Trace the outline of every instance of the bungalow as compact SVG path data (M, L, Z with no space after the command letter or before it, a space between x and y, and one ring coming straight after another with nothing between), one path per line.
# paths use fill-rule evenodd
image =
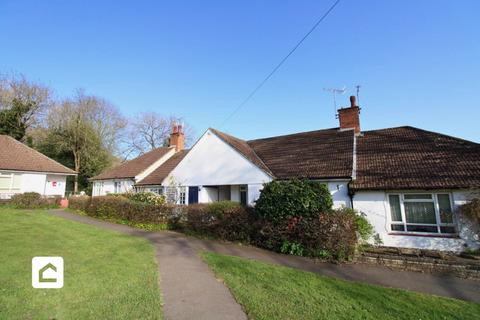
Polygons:
M157 148L134 159L125 162L90 179L93 183L93 196L100 196L112 193L122 193L136 191L148 191L160 194L165 194L171 198L175 197L173 201L181 203L185 203L185 193L180 191L183 189L176 187L168 188L172 183L166 179L172 170L183 158L187 154L188 150L184 150L184 133L181 125L174 125L170 138L169 146ZM173 191L168 194L168 190ZM177 191L181 192L177 196Z
M368 131L360 131L360 109L352 95L350 107L338 109L339 127L335 128L246 141L211 128L207 130L191 149L174 167L167 176L161 175L162 181L174 181L183 189L185 203L205 203L224 200L230 200L252 205L259 197L263 184L270 181L297 178L311 179L325 182L331 192L335 207L351 207L365 214L386 246L392 246L460 251L466 246L479 247L478 236L468 221L454 210L460 205L466 202L473 191L480 191L480 144L408 126Z
M71 176L77 173L50 158L7 135L0 135L0 199L9 199L13 194L28 192L36 192L42 195L49 196L65 196L66 180L67 176Z

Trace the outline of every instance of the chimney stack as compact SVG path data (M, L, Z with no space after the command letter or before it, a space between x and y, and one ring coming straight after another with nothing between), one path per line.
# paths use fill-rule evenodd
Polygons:
M338 109L338 116L340 124L340 130L354 129L355 134L359 134L361 132L360 125L360 121L359 116L361 108L356 105L356 96L350 96L350 107Z
M175 151L178 152L184 149L184 147L185 139L182 125L178 125L174 123L172 128L172 132L170 136L170 141L169 146L171 147L175 146Z

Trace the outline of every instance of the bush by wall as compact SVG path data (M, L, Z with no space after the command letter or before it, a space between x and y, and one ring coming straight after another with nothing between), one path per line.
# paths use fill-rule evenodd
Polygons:
M225 201L208 204L197 204L184 207L186 211L183 223L181 227L186 231L231 241L236 241L249 242L252 231L252 214L251 209L234 202Z
M306 216L294 216L282 219L271 219L257 214L253 208L245 207L233 202L220 202L208 204L197 204L188 206L154 205L134 201L122 196L106 196L102 197L70 197L70 207L84 211L91 216L104 219L117 219L128 222L132 225L153 224L166 226L171 229L232 241L240 241L278 252L336 260L345 260L353 255L357 241L356 233L357 229L357 217L351 209L332 210L319 213L310 213Z
M476 222L477 226L480 224L480 197L478 197L472 199L459 207L460 212L471 219L472 221Z
M125 197L132 201L139 202L147 204L156 205L164 205L166 204L166 200L164 196L158 195L152 192L138 192L134 193L128 193L124 194Z
M259 216L266 220L273 222L281 222L296 217L302 217L306 218L315 216L320 212L327 212L332 208L333 202L331 195L327 187L324 183L313 181L296 179L288 181L273 181L264 185L259 198L256 203L255 208Z
M173 215L173 211L174 207L170 205L155 205L129 200L128 198L119 196L119 197L102 196L100 197L93 197L84 211L89 215L94 217L127 220L136 223L161 224L165 224L169 222L169 218Z
M339 209L313 215L306 217L294 217L281 221L257 220L255 228L256 232L252 238L254 245L278 252L329 259L340 260L344 260L353 256L357 242L356 231L355 214L348 209Z
M15 208L24 209L54 208L58 207L61 197L45 197L38 193L34 192L27 192L20 194L15 194L11 199L11 203Z
M80 196L74 195L76 196L72 196L68 199L69 201L69 208L76 210L85 211L89 205L91 200L91 197L89 196Z

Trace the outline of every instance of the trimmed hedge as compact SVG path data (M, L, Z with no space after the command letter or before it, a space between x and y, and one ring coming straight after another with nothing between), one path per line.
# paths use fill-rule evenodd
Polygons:
M349 258L353 255L357 243L356 232L356 216L352 209L331 210L324 213L311 214L307 217L292 217L288 219L271 221L257 214L253 208L245 207L233 202L220 202L208 204L198 204L187 206L161 205L153 205L133 201L121 196L105 196L101 197L70 197L70 208L84 211L91 216L103 219L118 219L131 222L133 224L164 224L170 229L231 241L239 241L274 251L292 254L336 260L344 260Z
M34 192L28 192L20 194L16 194L12 196L10 201L12 205L16 208L21 209L33 209L50 208L54 208L58 207L60 203L61 197L45 197L38 193Z
M348 209L340 209L305 217L295 217L279 222L273 222L266 220L257 220L256 225L256 233L253 237L253 245L274 251L305 256L339 260L346 260L353 256L357 244L356 229L356 217L352 210Z
M125 197L121 196L114 197L110 196L89 197L87 196L76 196L69 199L69 207L73 209L85 211L90 216L105 219L114 219L127 220L136 223L161 224L173 223L176 221L172 221L175 217L175 206L167 205L157 205L135 201L132 201Z
M197 204L184 207L185 216L180 227L186 231L230 241L235 241L250 242L250 238L253 230L252 222L253 222L252 208L247 208L237 203L228 201L224 201L208 204Z

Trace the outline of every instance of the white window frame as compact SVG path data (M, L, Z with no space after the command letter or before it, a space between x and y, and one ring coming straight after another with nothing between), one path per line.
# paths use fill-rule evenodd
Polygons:
M0 174L2 177L3 178L8 176L9 182L9 188L4 188L0 189L0 193L2 191L5 191L2 193L13 193L21 190L22 180L23 177L22 174L17 173L13 172L0 172ZM15 180L14 176L20 176L20 185L18 188L14 188L14 184Z
M188 204L187 203L187 188L183 186L180 186L179 188L179 192L178 203L182 205Z
M453 198L450 192L410 192L406 193L398 192L391 192L387 193L388 213L387 222L388 220L388 228L391 233L398 233L410 235L432 235L440 236L445 235L449 236L458 234L458 230L456 218L454 211ZM435 216L437 222L436 224L420 223L408 223L406 220L406 216L404 204L406 202L431 202L434 204ZM452 214L452 223L445 223L441 221L439 204L438 199L438 195L448 195ZM390 195L399 196L400 206L402 221L393 221L390 203ZM430 232L408 231L407 225L414 226L429 226L437 228L437 232ZM421 195L423 194L427 194L431 196L431 200L427 199L405 199L405 195ZM441 227L453 227L456 231L453 233L441 233ZM392 230L392 225L403 225L404 231Z

